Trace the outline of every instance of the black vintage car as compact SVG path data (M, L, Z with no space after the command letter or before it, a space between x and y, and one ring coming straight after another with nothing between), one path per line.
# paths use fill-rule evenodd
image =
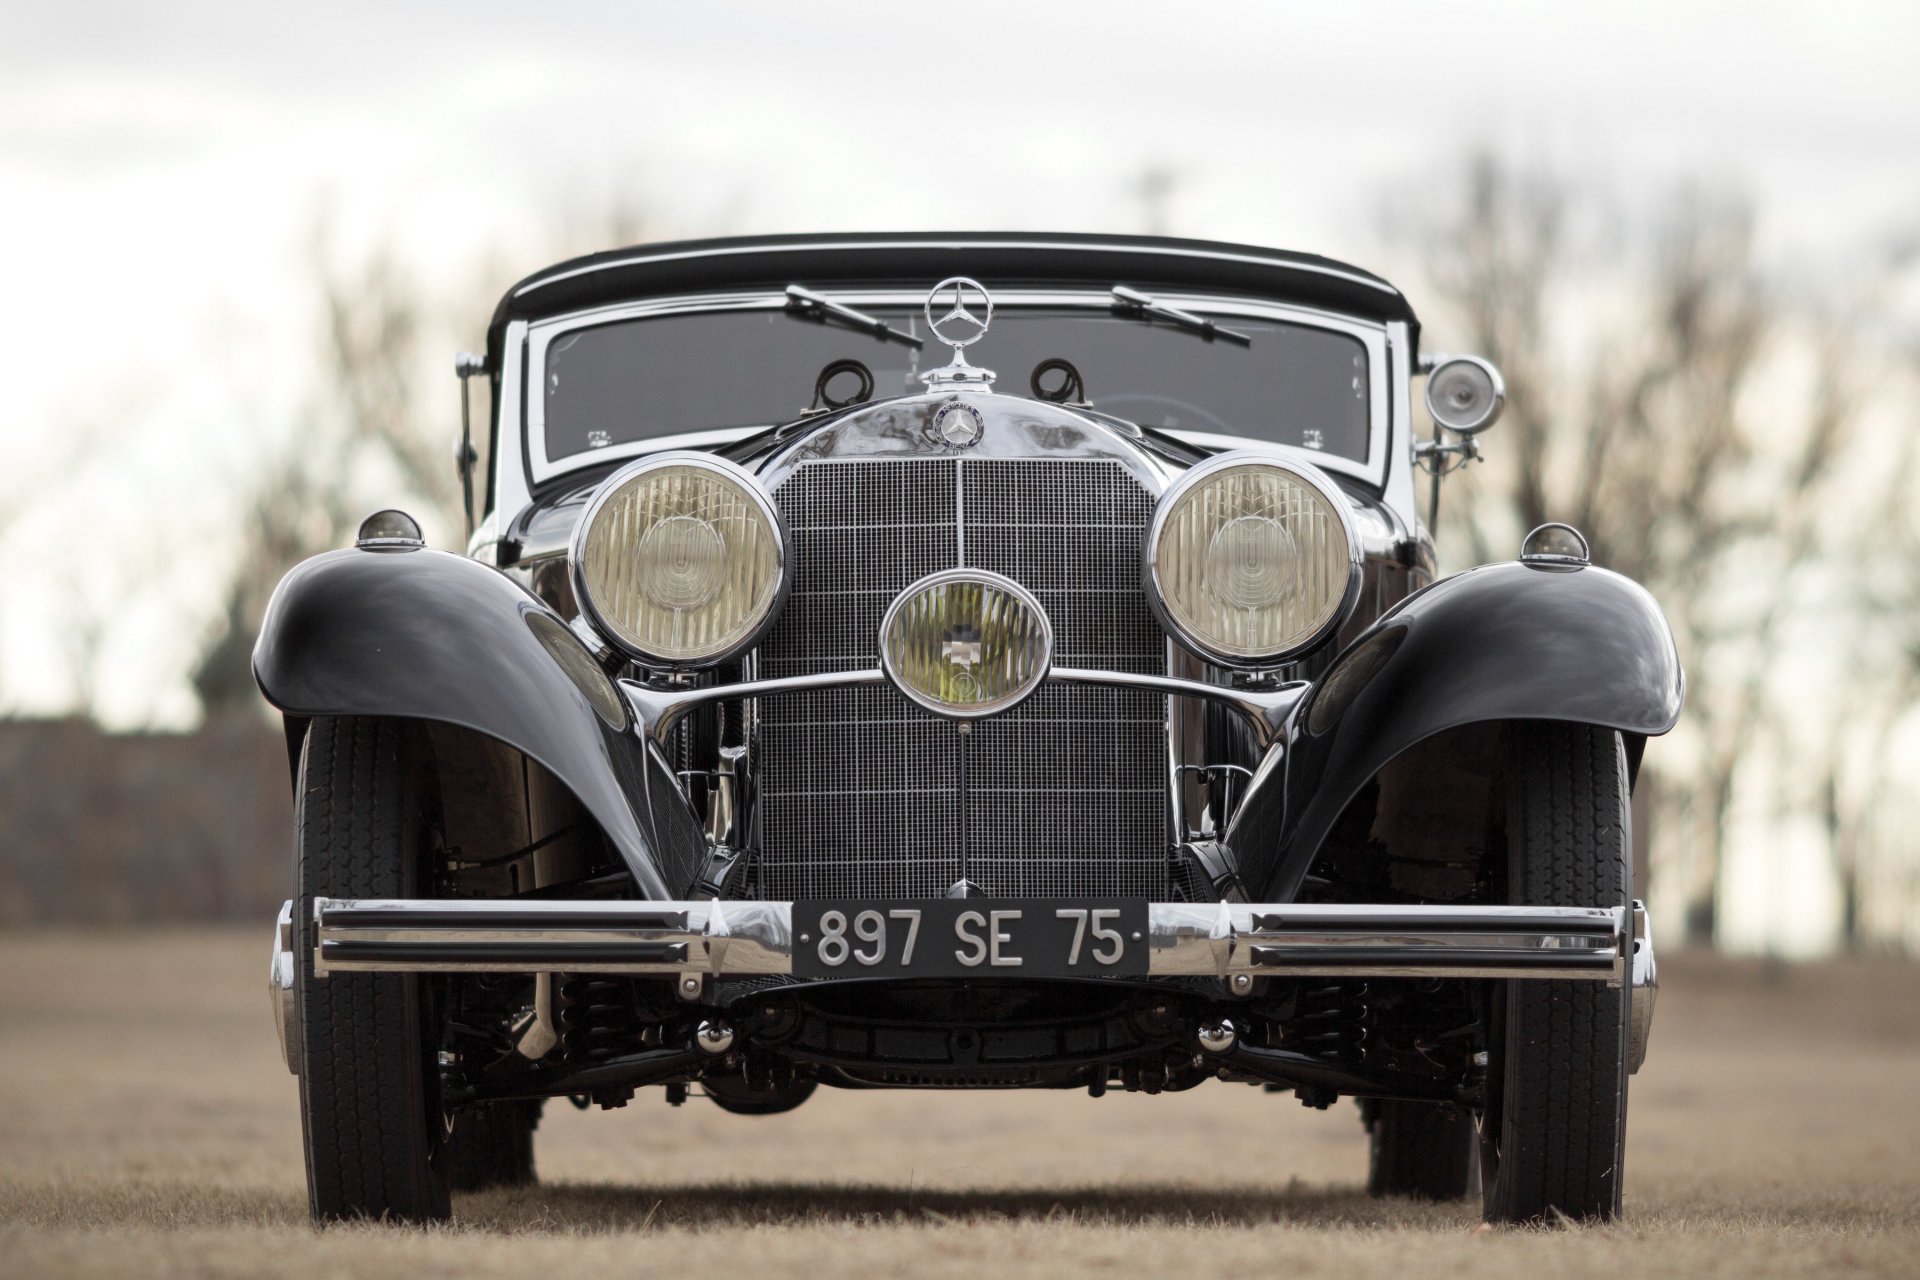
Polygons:
M288 1064L299 1079L314 1216L445 1217L450 1190L533 1180L532 1134L546 1099L617 1108L647 1088L753 1115L796 1107L819 1087L1176 1091L1219 1080L1324 1106L1354 1096L1371 1136L1374 1193L1483 1198L1491 1221L1618 1212L1628 1077L1643 1056L1655 987L1651 938L1630 887L1629 794L1647 738L1674 725L1683 679L1665 619L1642 588L1593 564L1576 530L1536 529L1515 559L1440 578L1415 496L1473 454L1503 395L1485 361L1422 356L1415 314L1386 281L1328 259L1225 244L1129 237L964 234L783 237L654 245L561 263L513 287L462 372L492 389L484 478L463 435L459 462L480 513L466 556L428 549L405 513L370 516L354 546L301 563L278 588L254 658L259 687L284 715L297 792L297 893L278 922L271 985ZM1416 429L1413 389L1422 379L1434 430Z

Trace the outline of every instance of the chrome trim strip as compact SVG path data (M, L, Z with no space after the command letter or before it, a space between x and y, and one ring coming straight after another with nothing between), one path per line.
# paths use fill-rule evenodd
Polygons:
M1422 525L1415 493L1415 473L1412 449L1415 436L1411 391L1411 370L1415 360L1415 343L1406 322L1396 321L1387 326L1387 351L1391 366L1384 372L1391 399L1382 416L1387 419L1387 439L1404 442L1404 448L1389 450L1382 459L1386 467L1381 482L1386 504L1397 513L1407 530L1416 530Z
M884 672L877 667L868 670L823 673L743 681L727 685L662 688L623 678L616 681L643 730L664 747L678 721L697 707L712 702L842 686L888 683Z
M1306 682L1292 682L1267 688L1234 688L1156 674L1053 667L1042 680L1139 689L1210 700L1234 709L1248 721L1262 750L1282 740L1287 720L1310 685ZM625 679L616 681L642 728L663 746L680 720L698 706L711 702L806 690L888 682L884 670L876 669L821 673L701 687L659 687Z
M965 483L964 478L964 459L957 458L954 465L955 481L955 518L954 523L956 568L967 568ZM883 623L881 637L883 643L887 627ZM896 607L905 593L894 602Z
M1156 691L1172 696L1192 697L1221 703L1246 718L1260 748L1266 750L1284 739L1286 722L1311 685L1304 681L1289 682L1265 688L1235 688L1164 675L1056 667L1049 671L1048 678L1060 681Z
M1153 903L1148 905L1148 970L1153 976L1212 976L1228 983L1238 975L1383 976L1621 981L1622 943L1630 924L1627 908ZM591 972L637 974L779 975L792 973L792 903L706 901L665 903L581 901L347 900L315 899L316 971L321 976L334 971L465 972Z
M510 322L503 336L502 355L496 402L491 408L494 424L491 466L495 488L491 511L502 533L511 527L511 521L531 503L531 481L536 472L533 455L529 451L527 425L528 409L524 373L529 354L527 321Z
M538 900L343 900L315 898L315 975L338 971L407 972L582 972L674 975L681 973L781 974L791 972L791 912L788 904L715 901L668 903Z

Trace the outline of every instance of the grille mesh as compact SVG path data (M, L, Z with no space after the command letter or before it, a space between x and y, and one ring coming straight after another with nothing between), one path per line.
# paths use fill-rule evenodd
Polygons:
M1166 897L1170 886L1165 826L1165 701L1151 693L1048 684L1017 710L975 722L967 736L885 686L822 690L765 699L759 708L761 855L755 891L765 898L938 897L964 875L990 894L1010 896L1090 895ZM961 563L1002 573L1033 590L1054 622L1057 664L1147 672L1163 670L1164 641L1140 586L1141 548L1152 500L1120 465L1105 461L924 458L802 464L774 494L792 543L793 591L759 655L768 677L873 667L880 619L891 600L915 579Z

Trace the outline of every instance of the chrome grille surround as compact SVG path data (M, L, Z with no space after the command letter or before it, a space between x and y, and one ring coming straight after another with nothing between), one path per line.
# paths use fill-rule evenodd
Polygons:
M974 722L968 735L884 685L827 689L766 699L756 709L760 853L751 893L766 899L939 897L964 877L990 895L1169 897L1165 698L1140 691L1049 684L1014 711ZM793 592L757 654L757 674L769 678L874 666L881 617L896 594L926 574L962 564L1004 574L1035 592L1053 623L1059 665L1157 673L1165 670L1166 643L1141 586L1140 556L1154 498L1124 466L1107 459L897 456L801 462L773 492L790 538Z

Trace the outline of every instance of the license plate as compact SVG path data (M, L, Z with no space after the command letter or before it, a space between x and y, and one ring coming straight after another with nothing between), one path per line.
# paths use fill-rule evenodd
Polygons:
M1147 902L1136 899L1001 899L969 898L903 901L804 901L793 904L794 974L803 977L1028 977L1138 976L1148 973Z

